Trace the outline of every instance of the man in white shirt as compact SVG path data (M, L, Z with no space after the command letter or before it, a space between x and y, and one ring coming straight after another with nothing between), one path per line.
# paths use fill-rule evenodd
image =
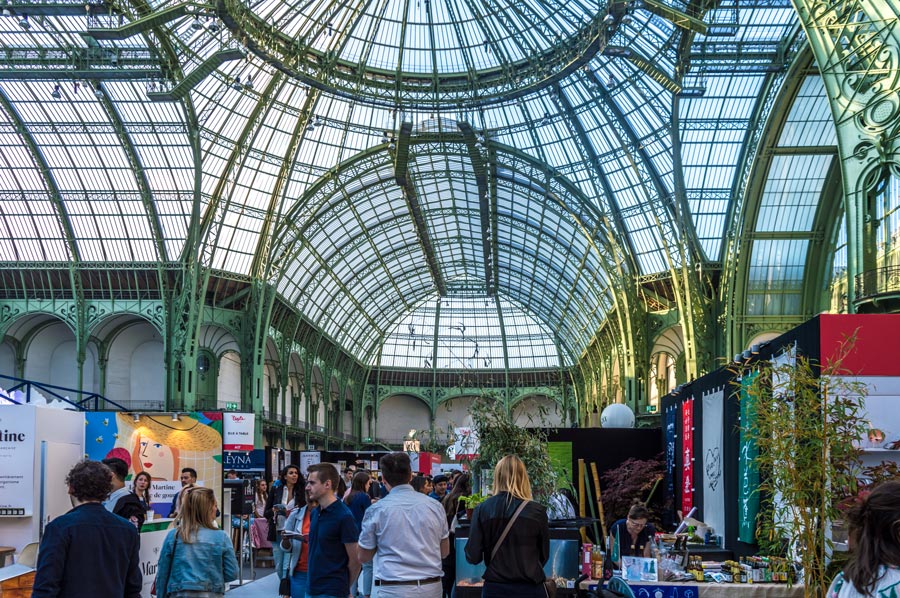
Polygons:
M409 456L404 452L386 454L380 461L383 480L389 491L386 497L369 507L364 517L358 544L359 560L366 563L374 558L374 584L379 598L442 598L442 573L441 560L449 554L449 534L444 510L440 503L414 490L410 484L412 473Z

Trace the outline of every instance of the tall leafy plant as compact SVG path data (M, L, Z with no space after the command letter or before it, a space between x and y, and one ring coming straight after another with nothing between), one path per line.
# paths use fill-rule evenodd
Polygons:
M822 367L800 354L776 363L761 363L758 374L748 389L748 396L756 402L756 419L751 426L751 433L759 449L758 463L761 475L759 491L761 512L758 522L757 537L762 551L796 558L803 567L806 598L824 598L830 581L826 575L827 556L833 548L828 529L832 522L840 518L839 503L846 496L855 494L860 461L859 442L867 426L864 416L865 385L852 380L840 364L853 342L847 342L831 365Z
M502 399L490 393L484 393L471 403L469 410L479 442L479 457L471 464L475 472L485 469L491 470L501 458L510 454L518 456L524 463L528 472L535 500L547 505L550 495L555 491L556 477L547 447L547 435L543 430L522 428L515 424L507 410Z

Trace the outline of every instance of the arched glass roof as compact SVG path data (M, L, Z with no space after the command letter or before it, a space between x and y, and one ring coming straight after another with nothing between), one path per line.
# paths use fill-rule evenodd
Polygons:
M378 364L383 367L395 367L406 369L474 370L531 369L537 368L548 369L559 368L562 362L557 344L538 320L508 301L491 298L454 297L427 301L409 314L390 334L382 348Z
M767 102L798 42L795 17L786 0L728 3L697 18L693 31L672 24L693 9L681 2L613 2L380 0L364 4L273 2L88 4L47 0L39 4L10 0L0 26L0 259L7 263L68 261L93 267L176 261L188 250L217 272L268 279L299 312L363 363L376 363L385 340L420 310L442 298L474 298L530 315L555 340L564 366L578 358L633 277L664 275L679 267L688 253L717 262L736 190L741 188L747 152L766 119ZM198 248L186 246L192 221L198 233Z

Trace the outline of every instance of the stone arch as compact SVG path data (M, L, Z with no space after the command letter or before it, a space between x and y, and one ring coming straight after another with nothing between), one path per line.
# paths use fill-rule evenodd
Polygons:
M309 427L320 431L324 431L325 421L326 394L324 376L318 364L313 364L311 368L310 377L310 389L311 387Z
M0 339L0 374L14 377L18 377L17 366L15 339L9 338ZM0 381L0 387L9 386L11 385Z
M513 422L520 427L528 428L557 427L564 426L565 416L564 408L554 399L546 395L533 394L520 397L511 407L511 415Z
M305 425L306 421L306 405L307 401L305 379L306 375L304 365L299 354L295 352L291 352L287 360L287 373L288 395L291 406L290 412L295 425Z
M345 436L352 436L354 433L354 418L355 414L353 408L354 403L353 390L352 386L348 384L344 390L344 395L342 403L344 408L342 420L342 431Z
M468 412L469 407L478 396L472 393L465 395L457 395L441 401L436 408L434 418L434 427L436 439L440 440L446 437L449 438L453 429L457 427L468 427L472 426L472 419Z
M86 345L80 385L78 374L78 350L76 337L70 325L65 321L56 317L49 317L28 331L22 340L25 359L24 377L32 381L76 390L80 388L84 393L99 393L99 376L97 348L92 344ZM70 400L78 400L79 396L70 396Z
M228 349L218 356L217 362L216 393L217 407L224 409L228 403L236 404L242 409L241 391L242 359L240 353L235 350Z
M262 402L271 413L274 418L285 415L289 412L289 406L285 404L281 390L281 363L280 352L276 343L271 336L267 336L264 347L263 362L263 377Z
M648 405L658 414L660 407L660 399L674 389L679 382L685 382L684 355L684 343L683 332L679 323L665 329L657 336L651 349L650 364L648 371Z
M165 378L164 341L162 336L153 324L146 319L132 314L122 314L105 318L102 324L94 327L95 337L101 350L101 360L105 359L106 365L104 396L122 406L136 411L165 409Z
M755 345L759 345L770 342L783 334L783 332L775 331L764 331L753 336L747 344L746 349L749 349Z
M399 393L387 396L379 403L377 415L377 436L379 440L388 443L401 443L408 435L410 430L414 429L418 431L429 430L431 426L431 410L427 402L420 397L412 394Z

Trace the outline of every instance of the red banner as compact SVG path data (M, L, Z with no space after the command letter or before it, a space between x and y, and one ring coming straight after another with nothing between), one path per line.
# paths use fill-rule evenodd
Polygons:
M682 409L683 422L681 440L682 438L681 446L683 466L681 500L681 508L683 513L687 516L693 506L693 495L694 487L693 474L694 452L693 443L694 439L693 412L694 400L691 398L683 402Z

